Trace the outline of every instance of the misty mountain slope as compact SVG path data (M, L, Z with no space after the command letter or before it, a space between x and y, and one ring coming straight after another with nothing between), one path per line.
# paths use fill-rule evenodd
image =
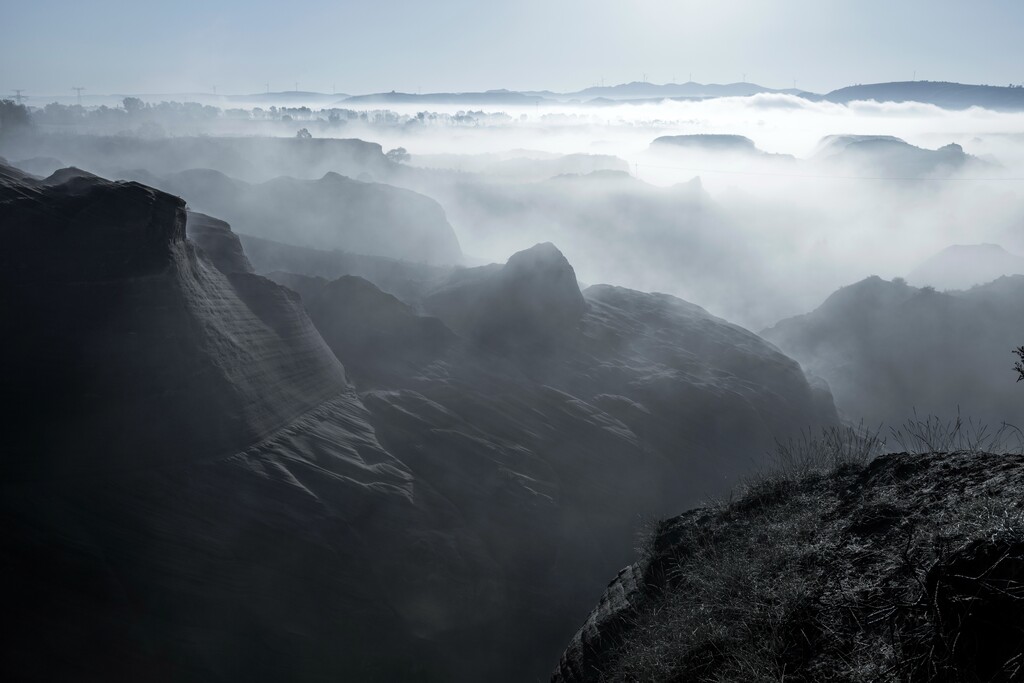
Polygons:
M960 145L952 143L935 150L926 149L912 145L899 138L888 136L856 135L830 135L821 140L814 160L819 164L861 172L868 172L897 179L911 179L948 176L958 171L991 169L993 165L964 152Z
M358 276L373 282L376 286L408 303L414 302L450 274L451 268L389 258L333 250L327 251L292 245L251 236L243 233L238 235L247 255L258 273L289 273L332 280L344 275Z
M794 160L791 155L769 154L757 148L754 142L745 136L722 134L694 134L690 135L675 135L658 137L651 144L652 150L670 153L675 152L692 152L697 153L735 155L745 157L770 157L773 161Z
M507 617L506 578L493 553L453 506L380 445L366 408L346 383L344 371L311 324L293 292L251 273L234 270L243 254L219 248L231 242L225 223L193 215L193 232L203 249L185 239L186 214L181 200L134 183L112 183L70 168L45 181L18 180L3 172L0 198L7 257L1 261L5 317L20 333L4 340L4 352L19 362L8 375L8 387L25 401L4 413L9 443L2 507L9 573L21 586L8 614L20 622L19 636L4 643L5 665L20 676L90 680L158 675L169 680L336 680L342 672L361 678L416 677L454 671L450 631Z
M742 97L764 92L793 92L788 90L775 90L752 83L704 84L694 82L657 84L643 80L609 86L593 86L579 91L567 93L554 93L542 92L537 94L555 97L584 99L601 98L612 100L626 100L656 98L693 98Z
M509 607L504 626L522 633L510 642L506 672L531 672L557 655L556 643L573 629L571 621L602 583L599 568L613 566L626 553L636 512L658 510L717 491L753 465L775 435L836 420L830 397L811 390L797 364L754 335L675 298L607 287L579 291L571 265L553 245L541 244L512 256L506 264L456 270L421 299L422 308L438 318L417 316L413 308L350 275L334 281L282 273L270 276L300 292L313 320L355 381L380 442L421 480L430 482L478 532L508 571ZM373 329L357 325L358 320L377 320Z
M768 432L789 432L802 423L827 423L835 418L830 397L813 392L798 365L752 333L713 316L696 306L667 295L645 293L601 285L579 292L572 267L553 245L543 244L513 255L504 267L471 269L453 275L450 282L424 298L422 306L481 349L509 358L528 375L608 411L663 452L699 488L704 473L726 476L743 468L743 463L727 459L745 444L759 443ZM694 451L685 455L672 452L681 443L691 443ZM701 459L704 448L716 458L713 464Z
M811 397L797 365L778 356L778 367L755 371L756 359L779 354L755 337L692 308L687 372L639 347L625 354L638 332L673 347L674 332L654 316L641 329L625 310L614 326L594 319L565 258L549 244L515 256L504 266L452 271L442 288L462 279L488 296L517 302L511 309L470 303L465 318L500 329L501 314L545 341L532 356L488 349L355 277L333 281L279 274L305 297L250 272L227 223L185 211L182 200L134 183L112 183L69 168L44 181L3 176L3 228L10 250L1 262L7 319L21 332L4 349L21 364L9 377L11 390L26 401L5 413L16 457L9 456L1 506L9 565L20 588L8 611L21 628L2 650L18 677L100 680L159 672L166 680L320 680L355 679L524 680L546 671L611 569L627 561L636 515L720 487L751 463L727 447L764 449L769 432L783 433L827 406L827 398ZM714 403L733 412L712 426L693 406ZM358 366L354 393L337 358ZM616 305L629 310L646 296L633 292ZM653 387L634 394L631 383Z
M995 244L978 244L974 245L952 245L925 260L908 273L907 279L910 284L917 286L931 286L940 289L964 289L992 281L1007 275L1024 274L1024 257L1009 252Z
M859 85L842 88L824 95L825 100L844 104L859 100L874 100L880 102L918 102L932 104L947 109L958 110L976 106L997 111L1024 111L1024 89L1020 88L930 81L910 81Z
M6 385L24 401L4 413L8 443L3 509L8 565L21 588L8 613L21 624L18 637L5 643L5 664L21 675L106 680L121 673L134 678L158 671L168 679L279 679L287 673L315 679L346 666L354 670L377 656L368 647L388 636L400 669L403 647L412 647L407 621L423 626L413 607L416 582L441 581L430 593L441 595L489 560L458 530L425 485L412 492L409 471L379 446L363 407L346 384L343 369L323 343L291 291L247 272L223 274L186 239L183 201L134 183L113 183L69 168L44 181L0 180L0 220L7 249L1 264L5 317L19 332L4 339L5 357L17 359ZM464 560L459 566L408 537L443 529ZM431 580L394 576L415 552L439 571Z
M90 470L103 466L153 465L186 451L192 457L224 454L244 446L345 389L344 373L324 345L294 295L268 281L243 272L226 275L200 256L185 236L186 214L181 200L134 183L114 183L68 168L40 182L4 182L0 185L5 249L1 265L8 319L24 321L5 341L9 357L18 358L12 383L25 386L25 402L13 408L22 424L50 424L36 435L32 429L18 430L20 437L68 458L59 467ZM41 463L6 459L12 473ZM80 415L65 409L81 405L89 407ZM40 404L53 407L40 413Z
M244 226L248 234L326 250L338 249L352 252L432 263L458 263L462 257L458 242L441 206L431 199L410 191L381 184L360 182L332 172L315 181L281 177L255 185L236 180L216 171L205 169L195 169L174 174L155 181L160 188L184 198L192 208L217 216L233 224ZM155 182L147 175L143 181Z
M563 255L551 243L544 243L514 254L503 267L496 271L488 266L453 275L447 283L425 297L423 305L426 310L446 321L452 328L482 346L497 350L513 348L519 353L531 353L536 349L552 343L574 330L586 308L574 271Z
M611 155L582 153L566 154L556 154L531 150L512 150L507 152L474 154L415 154L410 161L414 166L425 168L440 168L463 172L479 173L489 177L505 181L532 182L567 173L588 173L601 170L628 171L628 164L622 159Z
M31 132L25 135L5 137L0 152L9 159L52 157L71 165L115 178L126 169L143 169L160 177L192 169L213 169L231 177L257 183L281 176L310 179L320 178L329 171L353 177L365 172L382 177L389 173L394 164L386 158L379 144L356 139L326 138L306 139L244 136L224 137L198 135L155 138L120 135L80 135L62 132L42 133Z
M1024 572L1024 530L1020 500L1024 489L1024 457L961 452L885 455L866 465L853 463L801 477L774 476L755 483L727 502L692 510L657 524L637 561L620 571L566 648L552 678L555 683L634 680L757 680L770 676L802 681L1018 681L1023 624L1017 598Z
M900 281L887 282L875 276L836 291L815 312L782 321L761 334L800 362L809 373L827 380L841 413L853 420L863 418L869 423L901 424L914 410L923 415L955 416L958 406L963 415L997 427L1003 421L1019 425L1024 415L1014 386L1010 352L1024 335L1024 276L1012 276L965 291L940 292L912 287Z
M766 235L746 233L730 215L728 210L701 190L699 183L687 183L665 188L655 187L622 172L601 171L583 175L567 174L536 183L512 184L490 183L471 178L457 179L407 176L397 181L417 188L442 202L467 254L512 253L546 241L560 245L583 281L623 283L644 291L669 291L735 318L758 306L751 304L750 289L769 295L780 287L774 271L760 253Z
M502 105L531 106L543 101L543 97L506 90L490 90L485 92L439 93L415 94L411 93L391 92L349 96L338 102L349 105L362 104L439 104L477 106L498 106Z
M306 308L327 343L349 370L351 376L359 386L378 385L383 381L395 382L423 371L425 366L458 348L457 337L439 319L417 315L413 309L395 297L382 291L368 281L356 276L346 275L329 282L325 279L278 272L269 274L269 278L300 293Z

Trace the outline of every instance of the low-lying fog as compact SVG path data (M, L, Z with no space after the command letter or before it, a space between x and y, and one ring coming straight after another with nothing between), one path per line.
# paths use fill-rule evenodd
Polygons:
M470 107L464 105L335 103L288 101L289 109L273 110L264 102L233 102L233 108L183 123L146 119L143 111L101 128L105 134L151 137L190 135L291 136L304 127L315 138L357 138L408 151L404 172L362 174L360 178L405 187L435 198L445 210L469 264L503 260L515 251L550 240L566 254L584 283L602 282L675 294L755 330L811 309L837 288L875 274L887 279L908 274L921 262L951 244L997 243L1012 252L1024 253L1024 204L1020 192L1024 176L1024 114L980 110L950 111L918 103L855 102L847 106L782 94L760 94L751 97L680 101ZM245 180L258 183L286 173L272 159L249 159ZM893 136L926 151L884 142L851 150L839 135ZM680 135L744 136L754 143L718 138L651 146L658 137ZM82 124L41 126L53 130L92 131ZM104 171L129 171L112 158ZM307 177L319 177L325 169L311 166Z
M1020 192L1024 178L1024 114L971 110L955 112L915 103L855 103L851 106L809 101L789 95L768 94L745 98L637 104L543 107L507 110L510 119L469 127L425 123L357 131L387 148L405 147L415 167L469 170L501 183L543 183L544 167L534 170L514 159L526 157L544 161L551 154L607 155L619 159L595 160L593 166L626 171L648 187L620 179L551 191L571 206L559 208L613 221L615 234L589 235L586 223L565 229L566 219L541 210L519 213L518 222L460 187L442 200L466 253L477 260L498 260L553 233L585 282L606 282L678 294L734 321L758 328L780 318L809 310L836 288L873 274L887 278L906 275L920 262L951 244L997 243L1011 251L1024 253L1024 205ZM958 159L901 158L901 149L854 155L822 143L827 136L844 134L893 136L930 151L955 142L969 158ZM696 176L714 215L697 214L690 203L658 213L659 226L651 223L652 215L623 204L637 197L670 199L675 185L691 181ZM652 149L651 142L664 135L736 135L750 138L757 150L662 146ZM708 249L714 245L714 262L700 261L701 277L682 271L693 267L690 251ZM678 268L650 266L651 255L678 259ZM567 171L551 164L552 174Z

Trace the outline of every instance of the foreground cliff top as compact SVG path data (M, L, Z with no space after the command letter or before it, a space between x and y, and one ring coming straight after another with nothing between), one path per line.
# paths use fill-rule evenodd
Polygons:
M848 464L827 475L778 477L753 485L740 499L690 512L658 524L641 560L621 571L564 653L553 681L665 680L708 681L825 681L1010 681L1024 675L1024 503L1024 456L965 452L924 455L897 454L880 457L866 466Z

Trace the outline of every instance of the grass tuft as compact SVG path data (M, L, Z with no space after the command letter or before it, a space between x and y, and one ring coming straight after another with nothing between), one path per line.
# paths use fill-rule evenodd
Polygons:
M914 416L899 427L890 428L891 436L902 452L920 455L931 453L965 452L973 453L1024 454L1024 433L1020 428L1004 422L995 430L970 418L963 420L958 409L956 417L945 421L933 415L922 418L914 410Z

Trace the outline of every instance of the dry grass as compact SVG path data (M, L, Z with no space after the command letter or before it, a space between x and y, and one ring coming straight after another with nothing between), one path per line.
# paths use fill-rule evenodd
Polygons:
M963 420L958 410L956 418L944 421L935 416L919 417L916 413L901 426L890 429L892 439L902 452L918 454L954 452L991 453L1003 454L1024 452L1024 433L1017 427L1004 422L997 429L992 429L986 424L976 422L972 419Z
M987 448L1019 453L1012 428L991 431L958 421L914 418L893 435L900 447L911 453L931 447L952 452L946 456L929 456L941 478L910 455L888 456L874 466L870 465L886 448L877 432L851 428L833 429L814 436L809 433L777 445L773 470L747 483L737 494L698 513L652 527L643 554L655 596L632 617L627 635L611 651L599 681L795 682L804 681L981 681L957 667L954 642L939 638L927 587L929 570L964 546L979 539L1024 541L1024 461L980 454ZM1014 680L1004 672L992 680Z

